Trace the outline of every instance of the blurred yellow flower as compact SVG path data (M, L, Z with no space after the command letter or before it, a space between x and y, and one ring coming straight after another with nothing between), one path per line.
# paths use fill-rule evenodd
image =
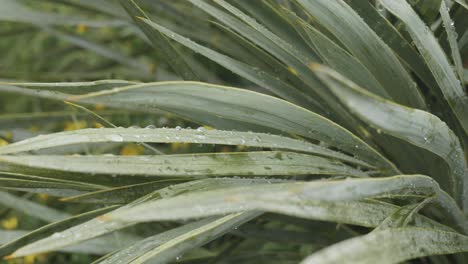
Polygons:
M41 193L37 195L39 199L44 201L48 199L49 197L49 195L44 193Z
M4 140L5 139L0 139L0 146L4 146L9 144L8 141Z
M84 120L79 120L75 122L71 121L69 121L65 122L64 129L64 131L70 131L75 130L82 129L87 127L87 122Z
M93 127L98 128L102 128L105 126L100 123L96 122L93 124Z
M140 155L144 153L144 147L140 145L134 144L128 144L123 147L120 152L121 155L128 156Z
M76 31L78 34L82 34L86 32L88 28L86 25L80 24L79 24L76 29Z
M98 110L102 110L106 108L107 107L103 104L96 104L95 106L94 104L94 109L100 111Z
M175 142L170 144L170 148L172 152L175 152L179 150L183 150L188 148L188 143L183 143Z
M18 221L17 217L13 216L8 218L7 218L1 221L0 223L3 228L7 230L9 230L16 229L18 226Z

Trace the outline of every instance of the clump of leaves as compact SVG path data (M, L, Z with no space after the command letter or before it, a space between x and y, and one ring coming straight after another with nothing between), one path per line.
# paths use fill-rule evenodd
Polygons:
M74 53L71 44L100 55L95 66L65 62L63 69L89 69L107 64L101 78L114 71L133 80L159 80L155 82L109 80L86 82L31 82L5 81L0 83L1 93L19 95L35 102L69 101L84 114L103 122L107 128L66 131L32 137L0 147L0 186L6 190L48 194L68 203L79 203L86 211L74 215L38 204L5 191L0 193L2 204L50 223L33 231L22 233L0 247L0 255L12 258L58 250L103 255L94 263L165 263L174 261L214 263L394 263L421 258L426 263L466 263L468 247L468 173L466 155L468 124L468 98L466 92L468 45L468 4L463 0L452 1L358 0L209 1L201 0L177 1L60 1L64 13L76 9L88 17L64 17L10 0L3 0L0 18L12 22L12 31L20 22L58 37L58 47ZM149 118L167 112L199 125L199 129L155 127L117 127L103 116L83 106L102 106ZM67 31L63 24L96 27L116 27L111 36L118 39L130 38L146 51L151 44L156 52L123 54L107 47L114 41L92 33L88 41ZM33 122L56 122L61 114L36 113L27 115L9 114L0 119L3 124L12 128ZM229 152L202 151L180 154L164 154L166 144L181 144L228 147ZM125 143L137 143L138 149L123 152L143 155L106 155ZM144 63L153 60L164 66L164 76L155 76ZM38 69L50 69L50 61ZM99 20L88 20L91 13Z

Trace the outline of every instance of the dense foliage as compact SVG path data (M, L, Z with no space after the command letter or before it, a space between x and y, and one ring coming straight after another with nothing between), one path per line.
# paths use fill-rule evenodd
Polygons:
M322 263L468 263L468 136L468 3L464 0L183 0L176 1L150 0L0 0L0 189L0 254L6 263Z

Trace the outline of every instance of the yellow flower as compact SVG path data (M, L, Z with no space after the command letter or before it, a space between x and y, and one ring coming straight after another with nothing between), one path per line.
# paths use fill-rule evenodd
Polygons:
M49 195L44 193L41 193L37 195L40 200L46 201L49 197Z
M0 223L1 225L4 229L9 230L16 229L18 226L18 221L17 217L13 216L11 217L10 217L1 221Z
M170 146L172 152L175 152L179 150L187 149L188 147L188 143L184 143L174 142L175 143L171 143Z
M79 24L76 29L76 31L78 34L82 34L86 32L88 28L86 25L80 24Z
M27 264L34 264L36 260L36 255L29 255L24 257L24 262L22 263Z
M134 144L128 144L123 147L120 152L121 155L128 156L140 155L144 153L144 147L140 145Z
M9 144L8 141L5 140L0 138L0 146L4 146Z
M103 104L96 104L95 106L94 104L94 109L98 111L101 110L105 109L105 105Z
M82 129L87 127L87 122L84 120L79 120L75 122L67 121L69 122L65 122L64 131L70 131L75 130Z
M103 128L104 127L101 123L95 122L93 125L93 127L98 128Z

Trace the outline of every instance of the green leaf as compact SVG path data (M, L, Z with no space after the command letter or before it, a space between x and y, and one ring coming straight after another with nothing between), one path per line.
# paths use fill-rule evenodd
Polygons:
M370 1L354 0L346 0L347 3L363 18L366 23L398 56L405 64L416 73L427 86L431 89L435 86L437 86L434 77L421 56L408 40L402 36L398 29L394 27L392 23L379 13ZM430 1L422 1L421 4L432 3L432 0Z
M387 160L376 151L361 140L343 128L329 120L305 109L276 98L245 90L194 82L162 82L131 86L124 89L118 88L108 91L93 93L79 97L69 98L83 103L99 103L111 106L122 107L137 110L149 111L156 109L168 111L190 119L222 129L245 129L255 131L281 131L287 134L293 134L311 139L318 140L352 154L357 158L392 172L397 172L396 168Z
M203 245L250 220L261 214L256 212L247 212L245 213L237 213L228 215L223 217L209 218L185 225L145 239L111 255L98 263L136 263L145 263L150 260L153 263L167 263L176 259L183 254L192 249Z
M458 80L443 50L430 30L421 20L408 3L404 0L382 0L381 3L391 12L404 22L416 46L431 70L441 90L464 130L466 135L468 132L468 107L468 97L461 84L460 80Z
M166 36L171 38L185 46L215 62L236 74L262 87L271 91L284 99L303 105L313 104L316 102L310 100L308 94L303 93L296 88L266 72L263 70L249 65L245 63L231 58L225 55L200 45L174 32L147 19L141 20L146 23Z
M91 155L81 156L40 155L30 156L0 156L0 164L7 168L11 165L17 171L21 171L21 167L25 167L24 172L33 171L35 167L41 170L50 170L76 173L120 175L166 177L184 177L188 178L218 176L252 176L257 175L270 176L277 175L286 176L319 174L320 175L343 175L359 177L367 177L366 173L357 170L338 161L309 155L290 152L234 152L232 153L186 154L178 155L138 156L95 156Z
M374 127L385 133L401 139L419 147L427 150L442 158L449 166L450 184L451 188L449 191L455 198L457 202L464 210L468 210L468 171L464 156L463 150L457 137L444 122L437 117L427 112L415 109L408 108L383 99L371 94L345 79L335 72L324 67L316 65L315 69L343 104L351 110L354 114Z
M0 256L5 256L12 253L14 251L19 248L42 238L52 235L56 232L58 232L93 218L118 207L116 206L111 206L91 211L77 215L68 217L68 218L51 223L29 232L25 232L20 234L14 238L5 240L6 241L1 242L0 251ZM3 240L3 236L0 236L1 237Z
M464 80L463 64L458 46L457 39L457 34L454 25L454 23L450 17L449 10L447 6L443 0L440 6L440 12L442 20L445 30L447 34L447 37L451 51L453 61L455 65L455 69L457 73L460 80Z
M42 30L70 43L77 46L95 53L99 55L124 65L133 71L136 71L147 76L151 75L150 70L150 66L138 60L129 57L123 54L119 50L111 49L108 47L77 36L59 31L49 27L41 27Z
M85 241L135 224L137 222L106 222L103 214L102 216L92 219L81 224L71 226L70 228L56 233L52 236L43 239L20 248L10 256L13 257L28 255L35 253L50 251L59 249ZM164 199L186 193L221 188L230 186L249 185L256 185L267 182L279 182L275 180L257 179L203 179L205 180L193 181L171 186L153 192L153 193L146 195L135 201L119 208L113 211L126 210L143 202L159 199ZM79 232L79 236L75 235Z
M454 0L454 1L468 10L468 2L465 0Z
M288 10L283 10L289 14L292 18L291 20L296 21L298 27L302 27L310 41L309 42L315 49L323 61L328 65L357 83L363 87L385 98L391 98L384 88L366 68L354 57L319 31L311 26Z
M1 0L0 3L2 7L0 10L0 20L6 21L27 23L35 25L83 25L95 27L116 26L125 26L129 24L121 19L109 20L91 20L86 17L74 16L38 11L23 5L21 1L11 0Z
M159 55L163 57L167 64L171 67L185 80L199 80L199 78L193 70L187 63L184 58L181 54L169 41L165 36L158 31L154 30L145 23L140 20L143 18L147 18L147 16L142 9L138 6L134 0L121 0L120 2L127 12L131 17L135 23L144 33L159 52Z
M186 179L170 179L168 180L164 180L154 181L131 185L128 185L120 187L111 188L104 190L94 191L67 197L65 198L61 198L60 201L68 202L81 203L111 204L124 204L129 203L143 196L162 188L181 183L187 181Z
M316 61L313 54L309 52L305 53L294 47L294 44L288 43L248 16L238 9L224 1L220 0L216 2L241 20L241 22L228 14L212 6L201 0L190 0L195 5L229 26L233 30L237 32L255 44L267 51L287 65L289 70L303 81L306 85L302 90L313 97L319 97L327 106L328 110L327 112L331 111L347 128L353 128L357 126L352 116L339 105L333 103L335 99L329 93L313 74L308 67L309 64ZM164 30L157 25L151 24L159 30ZM175 39L175 34L166 34L170 37Z
M241 145L252 147L270 148L275 149L308 153L333 158L366 167L372 167L368 164L353 157L304 141L286 137L262 133L230 131L216 130L208 130L201 127L197 129L178 129L160 128L156 129L138 128L115 128L85 129L73 131L62 132L35 137L1 147L0 152L1 155L44 149L67 145L89 143L114 142L131 142L144 143L142 142L159 143L172 143L179 142L199 144L204 144Z
M68 214L46 206L39 204L17 196L4 192L0 191L0 204L18 211L30 216L40 219L47 222L52 222L64 219L70 216Z
M405 105L421 109L426 109L424 100L418 88L406 70L392 51L362 19L354 11L354 10L343 1L313 0L297 0L307 12L341 41L344 45L375 77L392 97L396 101Z
M326 248L312 255L301 262L303 264L313 264L352 263L367 264L379 263L386 264L399 263L403 261L426 256L435 255L450 254L468 251L468 237L457 233L449 232L433 229L427 229L421 228L410 227L406 228L389 229L372 232L366 235L346 240Z

